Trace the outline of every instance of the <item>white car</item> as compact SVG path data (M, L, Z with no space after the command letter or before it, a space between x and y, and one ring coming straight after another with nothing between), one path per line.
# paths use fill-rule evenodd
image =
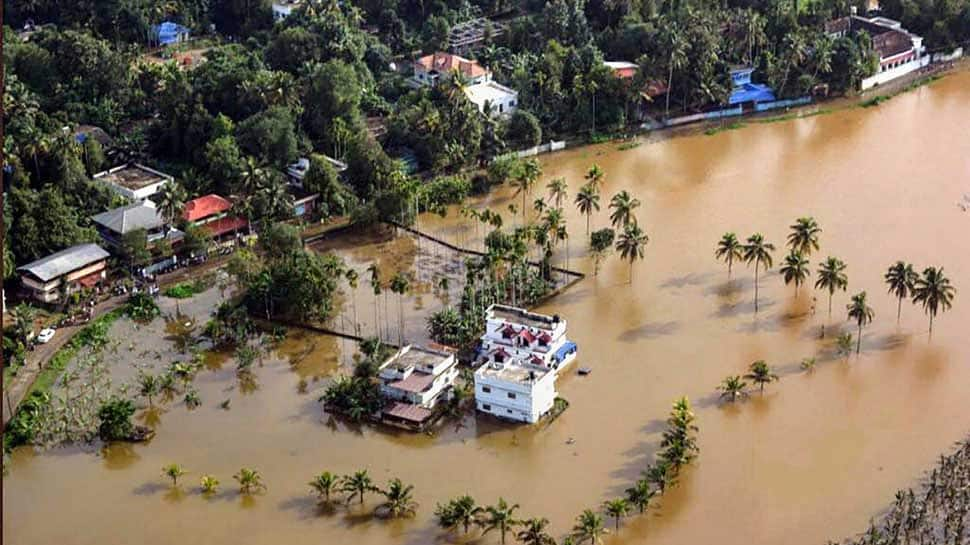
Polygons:
M36 338L36 342L40 344L44 344L48 342L54 337L55 331L53 328L45 328L39 332Z

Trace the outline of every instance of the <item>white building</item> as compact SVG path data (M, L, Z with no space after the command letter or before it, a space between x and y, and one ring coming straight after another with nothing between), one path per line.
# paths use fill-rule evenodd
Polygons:
M833 38L843 37L852 32L866 32L871 36L874 50L879 55L879 67L875 74L862 80L860 87L863 91L915 71L929 64L931 58L926 55L922 37L912 34L902 27L900 22L883 17L865 17L852 15L829 21L825 26L826 33Z
M577 346L566 337L566 321L559 317L533 313L523 309L501 305L492 305L486 313L486 330L482 337L479 352L482 364L475 374L475 397L478 410L506 419L534 423L551 410L556 397L555 382L559 371L576 358Z
M129 163L93 175L93 180L104 184L118 194L133 202L147 199L159 192L164 185L173 181L173 177L169 175L137 163Z
M436 53L419 58L413 64L414 75L411 81L415 87L436 85L440 81L450 79L455 72L463 76L467 85L474 85L491 81L492 77L492 72L475 61L453 54L441 52Z
M480 112L485 112L486 104L490 104L490 114L494 116L498 116L510 114L517 108L518 100L518 93L514 90L510 88L493 81L476 84L465 88L465 93L469 100L477 106Z
M457 360L453 354L416 346L408 345L399 350L381 366L378 376L381 383L381 395L388 401L382 415L384 420L391 423L420 428L426 424L432 416L432 410L439 401L447 398L458 374Z
M272 9L274 20L279 21L284 19L291 15L294 9L302 3L302 0L275 0L272 4Z

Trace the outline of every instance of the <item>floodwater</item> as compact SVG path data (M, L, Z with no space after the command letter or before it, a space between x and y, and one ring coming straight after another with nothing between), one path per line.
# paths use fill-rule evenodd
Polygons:
M312 382L301 394L300 381L336 369L341 343L318 338L311 371L299 373L300 346L283 347L284 357L257 368L258 390L236 395L230 364L196 379L203 406L191 412L176 403L160 417L158 433L150 445L116 448L103 455L70 448L37 455L18 450L4 481L3 540L13 544L183 543L187 544L442 543L432 517L435 503L467 492L484 504L503 496L521 505L520 516L548 516L557 535L565 533L580 510L619 495L653 457L664 417L673 398L688 394L696 406L701 456L647 516L629 518L611 543L789 543L815 545L863 531L891 500L895 489L914 485L935 459L970 430L970 346L966 334L970 316L970 215L956 206L970 187L970 73L963 72L870 109L861 109L618 150L614 143L544 157L545 177L565 175L574 194L591 162L606 170L604 198L626 188L644 203L636 213L652 240L630 283L628 266L610 257L599 276L589 278L539 310L563 315L580 350L579 364L594 368L590 377L563 376L558 387L572 406L549 426L513 427L470 416L433 437L345 427L326 418L316 400L321 386ZM792 219L813 214L824 229L821 254L839 256L848 263L850 293L867 289L877 318L864 332L862 356L833 357L831 339L817 339L825 314L825 297L818 293L818 312L811 314L812 291L804 289L798 299L773 271L761 279L761 312L753 315L752 271L737 267L733 284L712 254L720 234L731 229L743 237L758 230L780 247ZM364 467L380 482L395 476L415 485L420 508L414 520L384 521L355 506L330 515L318 513L304 483L323 469L343 474ZM942 264L959 291L954 309L937 320L931 340L922 310L906 304L897 327L895 300L886 294L881 274L897 258L922 266ZM756 358L775 365L781 380L742 404L718 406L713 390L725 375L739 374ZM231 476L243 465L261 470L269 490L249 501L234 493ZM448 219L422 218L422 227L455 241L469 236L469 225L453 212ZM584 249L585 220L570 208L571 266L590 270ZM161 465L178 461L190 471L181 492L172 492L160 475ZM225 490L210 500L200 496L195 483L203 472L217 475ZM841 327L848 294L838 293L830 332ZM819 360L814 373L801 372L797 362L813 355ZM485 198L505 210L507 191ZM597 228L608 222L606 209L592 219ZM231 410L220 409L217 402L232 395Z

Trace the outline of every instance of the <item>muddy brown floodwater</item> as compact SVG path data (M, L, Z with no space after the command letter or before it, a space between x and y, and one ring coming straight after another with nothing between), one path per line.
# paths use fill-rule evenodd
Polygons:
M565 376L559 387L572 406L551 425L532 428L506 426L471 417L433 437L350 429L327 420L316 401L321 385L313 381L302 395L298 383L336 370L340 342L312 337L283 348L287 361L269 362L257 370L259 388L246 394L235 392L230 364L196 380L204 405L191 413L174 403L160 418L158 435L150 445L114 449L105 456L68 448L40 454L16 451L4 487L3 538L7 544L184 544L437 543L440 538L432 518L435 502L468 492L483 504L503 496L522 505L520 514L550 517L556 535L566 531L577 513L621 493L653 456L659 441L660 422L676 395L688 394L698 407L700 457L649 516L627 519L615 543L788 543L816 545L861 531L888 505L896 489L913 485L938 456L970 430L970 218L956 204L970 189L970 74L962 72L871 109L861 109L618 150L613 143L544 157L545 178L564 175L574 193L591 162L599 163L607 173L604 198L626 188L644 203L636 213L652 240L630 284L626 265L611 257L599 277L591 277L540 310L565 316L580 351L580 364L595 369L589 377ZM865 332L862 355L842 362L816 334L825 317L823 295L814 316L810 314L811 289L796 299L774 271L762 278L762 312L753 316L751 272L739 266L733 285L712 256L714 243L728 229L744 236L758 230L780 246L793 218L811 214L824 228L821 253L847 260L850 291L868 290L877 319ZM377 521L355 508L329 516L318 516L305 483L318 471L348 472L367 467L380 483L395 475L415 485L420 511L415 520ZM930 340L924 313L906 304L900 326L895 325L895 303L881 282L884 269L896 259L943 267L960 291L954 309L940 318ZM782 380L737 406L718 407L711 392L725 375L738 374L755 358L776 365ZM231 475L243 465L259 468L269 491L247 502L233 492ZM455 240L468 239L470 229L453 212L448 219L422 218L422 227ZM586 269L583 218L569 208L573 266ZM182 493L172 493L158 473L163 463L181 462L190 472ZM195 485L201 473L217 474L226 490L212 499L201 498ZM841 326L848 294L836 295L833 330ZM815 355L819 362L814 373L800 372L797 362ZM503 208L510 194L500 191L484 199ZM234 398L229 412L216 406L229 395ZM597 227L608 221L605 209L593 218ZM309 357L300 346L317 343Z

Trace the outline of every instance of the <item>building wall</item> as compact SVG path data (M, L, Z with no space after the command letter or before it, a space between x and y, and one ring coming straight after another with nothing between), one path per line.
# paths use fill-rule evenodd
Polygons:
M862 80L861 85L861 90L866 90L918 70L928 65L930 60L930 56L924 56L904 64L898 67L882 71L868 78Z
M556 395L554 385L555 373L549 372L533 383L521 383L504 381L497 377L485 376L479 373L475 374L475 392L477 410L503 418L530 423L535 423L552 408Z

